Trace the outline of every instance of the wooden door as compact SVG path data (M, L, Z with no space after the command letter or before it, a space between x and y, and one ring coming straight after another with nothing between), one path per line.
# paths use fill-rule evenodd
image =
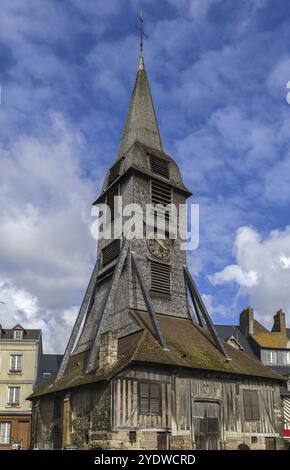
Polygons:
M265 444L266 450L276 450L276 438L270 437L266 437L265 440Z
M18 420L16 424L14 440L15 443L20 443L22 447L22 449L28 449L30 444L30 421L28 420Z
M205 450L217 450L221 448L221 408L219 403L214 402L198 401L194 401L192 406L193 410L193 425L196 447L196 449Z
M158 432L157 435L157 450L167 450L167 433L165 432Z

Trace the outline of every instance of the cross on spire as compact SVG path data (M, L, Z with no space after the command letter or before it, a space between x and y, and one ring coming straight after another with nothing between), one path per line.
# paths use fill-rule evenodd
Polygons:
M143 11L142 8L139 14L140 25L141 26L137 28L140 33L140 54L142 57L143 51L143 43L144 37L148 37L144 31L144 18Z

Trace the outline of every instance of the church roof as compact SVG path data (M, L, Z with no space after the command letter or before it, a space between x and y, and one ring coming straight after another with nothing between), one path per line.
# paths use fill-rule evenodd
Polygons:
M198 326L189 319L181 318L158 314L157 316L168 350L163 349L154 337L148 312L134 310L131 313L143 329L118 340L118 360L114 367L105 373L97 368L97 362L95 368L90 374L84 375L84 370L87 359L87 352L71 356L64 377L55 383L54 380L48 381L31 395L29 399L59 391L105 380L109 380L133 363L179 367L199 371L201 370L216 373L257 377L279 381L284 381L283 377L248 354L237 350L226 343L224 345L232 361L226 362L224 356L218 351L212 338L207 330Z
M157 120L148 80L143 57L141 55L136 79L123 131L117 157L117 160L124 155L135 141L137 141L146 144L155 149L161 151L163 150L162 143Z

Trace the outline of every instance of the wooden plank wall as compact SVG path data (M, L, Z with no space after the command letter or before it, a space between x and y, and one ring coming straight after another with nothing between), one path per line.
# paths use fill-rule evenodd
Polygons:
M268 435L275 434L275 417L274 386L265 384L261 381L245 379L239 383L233 379L222 380L203 377L182 377L154 371L132 370L124 376L114 380L114 429L140 429L163 430L170 429L174 435L190 434L192 427L191 405L192 400L200 399L218 401L221 405L223 436L240 436L244 433L256 433ZM161 415L140 415L138 411L138 381L148 381L153 380L161 383ZM260 421L244 421L243 410L243 389L253 389L258 390L260 411Z
M142 429L162 430L171 428L172 419L171 410L171 380L170 376L161 373L159 374L148 371L141 372L135 371L130 371L129 376L117 378L114 382L114 394L115 398L114 415L114 427L120 429L128 428L133 429ZM141 381L152 381L158 381L161 385L161 415L141 415L138 411L138 383Z

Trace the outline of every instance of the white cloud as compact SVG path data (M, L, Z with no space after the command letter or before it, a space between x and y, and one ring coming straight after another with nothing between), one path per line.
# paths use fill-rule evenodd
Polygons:
M234 265L228 265L221 271L214 274L210 279L213 284L218 284L237 283L240 287L242 294L248 294L251 304L255 309L259 318L263 319L268 325L272 320L273 314L281 307L289 314L290 310L290 297L289 293L290 277L289 271L290 265L290 227L286 227L285 230L273 230L268 236L263 239L261 235L255 229L248 227L241 227L237 232L234 247L234 253L237 263Z
M82 136L72 128L62 115L53 113L51 117L50 127L41 136L35 137L25 135L21 136L10 146L0 148L1 167L6 169L0 173L0 217L1 221L0 240L1 275L0 298L7 302L6 306L1 305L1 311L6 313L2 318L3 325L19 322L26 328L43 328L45 343L50 350L62 351L74 318L76 307L80 302L94 261L95 243L90 234L90 214L91 204L96 194L93 183L82 174L81 160L83 149ZM53 327L57 328L53 334Z
M25 328L41 329L43 337L44 351L48 353L62 353L67 342L77 314L78 307L74 306L66 309L49 310L41 306L36 296L32 294L25 289L16 287L11 280L0 280L0 298L3 303L0 304L0 322L4 328L10 328L19 323Z
M238 265L229 265L221 271L215 274L214 276L210 277L211 280L214 285L223 284L227 282L234 282L244 287L251 287L258 284L258 273L255 271L244 272Z

